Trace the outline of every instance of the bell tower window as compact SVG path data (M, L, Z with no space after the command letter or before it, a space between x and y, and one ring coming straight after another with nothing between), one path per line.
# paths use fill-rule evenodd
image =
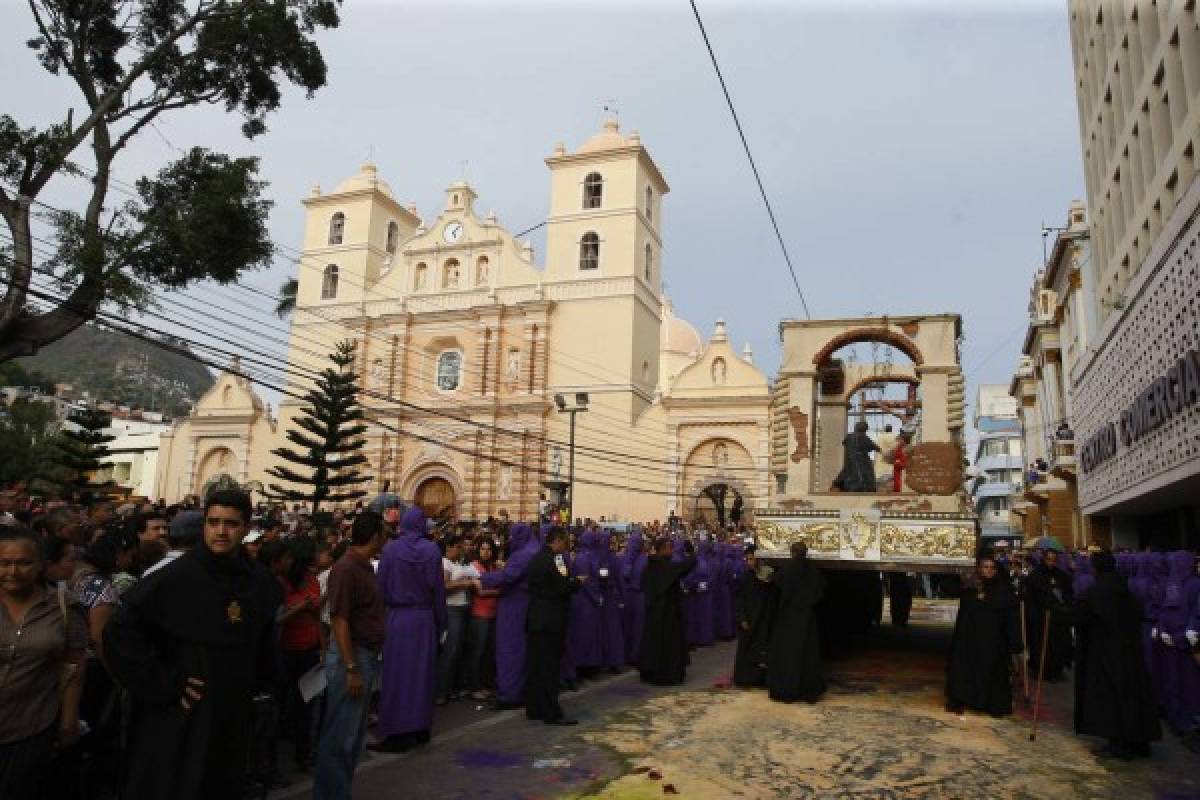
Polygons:
M653 271L653 251L651 245L647 244L645 248L644 275L645 280L648 284L652 281Z
M443 287L452 289L459 287L460 275L460 263L455 259L450 259L444 264Z
M344 239L345 217L344 213L337 212L331 217L330 224L328 242L329 245L341 245Z
M387 229L386 243L385 248L388 255L394 255L398 247L399 233L399 225L394 221L389 221Z
M589 173L584 180L583 189L583 209L590 209L600 208L602 204L603 190L603 177L598 173Z
M580 244L580 259L579 268L582 270L593 270L598 268L599 261L600 241L599 236L594 232L588 232L583 235Z
M323 272L321 299L326 300L336 298L338 287L338 269L337 265L331 264L326 266Z
M651 186L647 185L645 192L645 214L647 221L652 222L653 220L653 190Z

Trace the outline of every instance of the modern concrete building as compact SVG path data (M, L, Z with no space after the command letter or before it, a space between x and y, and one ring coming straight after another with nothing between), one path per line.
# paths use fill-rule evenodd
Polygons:
M1200 389L1200 246L1200 184L1196 180L1196 150L1200 143L1200 30L1196 3L1141 0L1120 3L1072 0L1069 7L1072 48L1092 235L1090 257L1081 268L1085 287L1091 279L1096 293L1096 323L1074 363L1068 366L1070 413L1079 468L1078 498L1096 541L1121 546L1200 546Z
M1005 385L979 385L975 407L974 425L980 436L974 455L972 475L969 488L974 508L980 524L980 533L986 540L1021 538L1022 528L1019 517L1015 519L1011 511L1023 492L1024 463L1021 424L1017 411L1017 404Z

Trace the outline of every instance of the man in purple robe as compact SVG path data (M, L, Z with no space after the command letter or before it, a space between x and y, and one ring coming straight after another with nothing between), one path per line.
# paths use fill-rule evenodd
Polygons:
M1195 716L1200 713L1200 667L1192 656L1194 645L1187 635L1196 604L1200 601L1200 578L1196 575L1194 555L1187 551L1174 551L1167 556L1168 570L1155 623L1156 633L1163 650L1161 654L1163 693L1167 721L1174 731L1182 736L1191 730Z
M622 620L624 600L619 559L612 549L612 532L601 530L598 534L596 581L603 600L600 617L601 666L617 673L625 662L625 644Z
M647 557L644 551L644 540L640 530L635 529L627 539L620 566L624 592L623 627L625 646L625 663L632 665L637 663L638 651L645 622L645 598L641 586L642 575L646 567Z
M482 589L500 589L497 607L496 638L495 644L498 694L494 709L518 708L523 706L525 675L525 625L529 599L526 581L526 572L530 562L539 549L539 544L529 524L517 523L510 530L510 554L502 569L485 573L481 578Z
M568 651L576 672L586 678L592 677L604 661L601 639L603 595L599 586L598 576L601 555L599 551L600 539L598 532L589 529L582 532L579 538L579 546L570 566L570 578L585 578L580 590L571 596L568 635Z
M382 683L377 730L382 740L368 749L386 752L404 752L429 740L433 715L439 645L447 629L447 614L441 551L427 536L426 516L421 508L414 506L404 513L400 522L400 536L385 546L376 572L380 593L388 612L383 651Z
M713 571L713 598L714 634L716 638L725 641L735 638L735 629L732 597L734 587L730 580L731 567L728 556L728 545L719 542L714 544L712 559Z
M687 595L687 624L689 645L700 646L708 646L713 644L715 639L714 631L712 554L713 544L709 538L703 538L700 542L697 555L696 566L683 580L683 585Z

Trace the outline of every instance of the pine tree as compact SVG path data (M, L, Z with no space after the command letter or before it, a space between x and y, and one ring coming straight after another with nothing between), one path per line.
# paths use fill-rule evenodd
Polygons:
M361 451L367 441L362 436L367 429L363 410L358 404L357 377L352 370L354 343L344 340L329 357L334 366L324 369L316 381L316 386L305 394L305 404L295 422L296 427L287 431L286 438L300 449L280 446L271 453L286 462L267 470L268 475L304 489L288 488L276 483L269 484L268 496L278 500L310 503L314 514L318 512L321 503L354 500L366 494L358 485L370 479L356 469L368 461Z
M54 443L55 451L51 456L53 470L44 477L45 481L59 487L64 495L80 494L88 490L102 489L111 486L111 482L94 482L94 473L101 468L103 459L112 453L106 446L117 437L104 432L111 424L111 415L102 411L91 409L79 409L69 414L68 421L73 424L62 429Z

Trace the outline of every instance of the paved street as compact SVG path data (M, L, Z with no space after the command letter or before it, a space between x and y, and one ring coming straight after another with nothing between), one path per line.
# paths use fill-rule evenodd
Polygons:
M1131 764L1098 763L1088 752L1094 741L1077 739L1070 731L1070 688L1066 683L1048 687L1041 730L1036 743L1029 743L1028 710L1004 721L971 714L961 718L942 711L942 655L949 629L918 604L915 627L901 632L886 626L853 652L831 656L831 691L817 707L773 704L762 693L723 689L734 647L728 643L696 652L686 686L663 692L641 685L633 671L606 677L564 697L567 711L582 720L578 728L561 729L528 723L516 712L489 713L462 702L439 711L433 744L415 754L369 758L359 770L355 798L657 798L674 791L687 798L848 797L893 798L1200 798L1200 760L1168 737L1150 761ZM305 797L309 787L297 782L277 798Z

